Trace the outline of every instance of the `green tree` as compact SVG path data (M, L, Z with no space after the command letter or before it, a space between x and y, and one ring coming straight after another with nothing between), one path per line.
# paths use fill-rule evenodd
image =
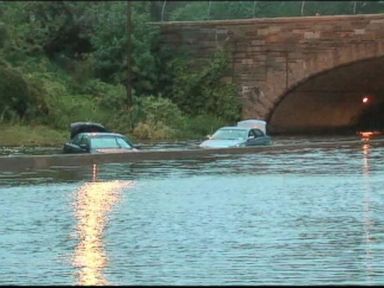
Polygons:
M383 1L326 1L321 1L216 1L212 1L209 11L211 12L208 18L208 13L209 1L202 1L190 2L184 6L178 7L170 12L170 19L177 21L191 21L204 20L239 19L256 17L260 18L265 17L277 17L298 16L302 15L306 16L318 13L322 15L353 14L355 9L357 13L382 13L384 8Z
M26 82L18 72L10 68L0 67L0 93L1 97L0 106L0 121L9 120L13 120L23 118L27 115L28 109L31 99L27 84Z
M126 61L127 43L125 4L124 2L101 2L93 8L97 10L94 32L90 39L94 49L91 57L94 57L96 77L112 83L121 83L125 81L127 65ZM149 2L134 2L132 15L134 28L132 37L133 47L133 53L132 57L134 60L132 64L134 90L137 95L149 95L154 93L158 70L156 66L156 58L152 49L158 32L155 26L146 25L150 21L149 10Z
M240 115L240 104L234 84L223 79L229 74L228 56L224 51L220 51L213 56L212 60L208 61L203 65L191 69L193 60L179 56L168 63L165 73L173 79L164 96L169 98L177 104L183 112L195 116L204 114L215 115L219 115L223 120L230 121L236 121Z

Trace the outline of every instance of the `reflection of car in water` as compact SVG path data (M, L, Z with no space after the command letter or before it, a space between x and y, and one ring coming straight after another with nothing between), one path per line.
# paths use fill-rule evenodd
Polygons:
M259 120L254 120L252 119L239 122L237 126L231 126L223 127L219 129L207 140L202 142L199 146L203 148L220 148L241 147L263 145L267 145L271 144L271 140L270 136L266 135L265 129L266 125L265 121Z
M77 122L71 124L71 137L70 141L64 144L63 153L116 153L137 151L132 142L125 136L118 133L114 133L110 132L103 126L101 124L89 122Z

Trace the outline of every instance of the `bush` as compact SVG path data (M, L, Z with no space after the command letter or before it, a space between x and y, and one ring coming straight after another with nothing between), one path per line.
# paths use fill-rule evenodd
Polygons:
M76 91L71 91L69 83L70 80L66 79L58 74L46 72L47 73L36 73L30 74L28 78L29 82L29 88L35 100L34 112L36 117L36 121L50 126L57 129L68 129L70 123L78 121L85 121L106 122L113 113L108 113L108 110L104 108L94 99L94 95L76 93Z
M227 122L221 118L217 117L218 116L203 114L205 115L199 115L189 118L189 117L185 119L181 129L178 132L177 137L180 138L190 139L193 138L199 138L204 136L213 134L217 129L223 126L231 124L232 123Z
M92 79L79 88L79 92L89 95L92 95L93 98L98 104L106 109L114 111L117 110L121 110L121 108L125 106L126 94L126 90L124 86L120 84L112 85L114 84L109 84L98 79Z
M156 123L157 122L161 122L171 127L178 127L181 123L183 119L183 114L180 110L177 105L173 103L170 99L159 97L149 96L140 98L136 105L140 107L142 112L142 116L144 121Z
M134 137L141 139L149 139L153 140L166 139L170 139L174 138L177 133L177 131L161 122L154 122L150 120L146 122L139 122L137 126L134 128L133 133Z
M4 48L3 47L7 40L8 36L7 30L4 24L0 22L0 48Z
M192 116L205 114L212 115L218 115L226 121L236 121L240 118L241 107L234 84L223 80L227 74L228 64L228 58L224 51L220 51L214 55L213 59L203 65L196 67L191 71L191 65L181 57L176 58L167 65L168 74L173 76L173 82L170 90L167 94L180 108L184 112Z
M179 129L184 121L185 117L178 107L169 99L159 97L149 96L136 99L133 111L135 127L133 131L134 136L143 139L166 139L173 138L177 133L177 129Z
M31 101L31 99L27 84L21 75L16 70L4 67L0 67L0 93L1 97L0 106L0 121L14 120L18 118L23 118L26 114L28 106Z

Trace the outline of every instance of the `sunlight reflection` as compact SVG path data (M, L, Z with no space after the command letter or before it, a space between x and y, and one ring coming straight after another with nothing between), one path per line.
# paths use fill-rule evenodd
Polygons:
M370 169L368 159L370 151L370 144L366 143L365 142L362 146L363 154L363 172L365 176L367 176L369 175L369 171Z
M372 257L371 244L373 241L370 231L372 231L373 225L370 214L371 214L370 203L371 205L370 193L371 189L369 175L370 171L369 160L370 148L371 148L370 144L366 143L362 145L363 155L363 163L364 189L364 218L363 220L365 236L366 248L367 277L370 279L372 274Z
M90 182L86 183L80 187L76 194L75 205L75 212L77 220L77 231L79 239L79 243L75 249L73 265L79 269L78 274L78 285L106 285L108 283L103 274L103 270L106 266L108 261L104 247L103 238L108 219L108 215L112 208L120 199L120 194L123 189L128 187L132 187L134 181L116 181L98 182ZM98 168L93 165L93 173Z

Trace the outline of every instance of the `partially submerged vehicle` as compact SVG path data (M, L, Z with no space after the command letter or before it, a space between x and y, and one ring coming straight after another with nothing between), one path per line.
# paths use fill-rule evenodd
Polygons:
M121 134L111 132L102 125L98 123L88 122L75 122L70 125L70 141L64 144L63 151L65 153L120 153L137 151L137 149L130 139Z
M213 135L208 137L209 139L202 142L198 147L205 148L226 148L241 147L263 145L267 145L272 144L271 137L266 134L266 122L262 120L251 119L238 122L236 126L231 126L223 127L217 130Z

